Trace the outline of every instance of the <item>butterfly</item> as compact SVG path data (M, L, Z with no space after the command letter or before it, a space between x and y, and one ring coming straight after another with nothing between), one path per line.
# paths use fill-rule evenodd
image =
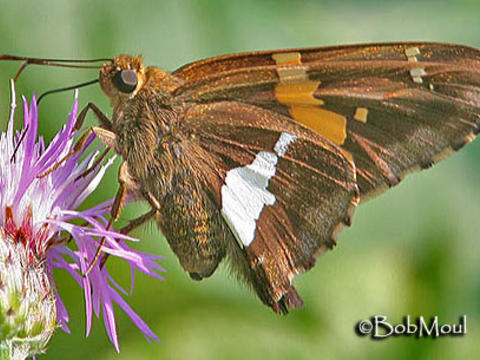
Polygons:
M280 314L303 305L293 283L294 276L312 269L318 256L335 246L340 229L351 224L354 210L359 203L398 184L408 172L427 168L472 141L480 130L480 51L466 46L436 43L385 43L255 52L228 55L194 62L170 73L157 67L145 67L140 56L121 55L100 68L99 83L114 109L111 121L93 104L89 104L79 116L80 123L89 109L97 115L101 125L91 129L105 145L123 157L119 175L120 186L112 211L112 223L116 220L128 193L141 197L150 203L153 210L134 221L135 226L154 217L182 266L194 281L209 277L224 259L228 260L238 276L253 288L261 301Z

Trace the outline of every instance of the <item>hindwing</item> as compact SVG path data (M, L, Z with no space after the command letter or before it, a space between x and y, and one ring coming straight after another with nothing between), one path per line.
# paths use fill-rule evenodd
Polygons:
M256 291L261 299L278 312L286 312L289 307L301 306L301 301L292 284L293 276L314 266L316 256L335 245L337 231L346 224L350 224L350 218L358 199L358 192L355 176L355 167L348 153L327 139L284 116L250 105L232 102L220 102L215 104L195 105L186 115L185 120L195 135L194 141L202 150L198 152L198 167L204 170L205 183L210 184L210 192L220 211L222 217L236 241L229 244L229 255L235 266Z

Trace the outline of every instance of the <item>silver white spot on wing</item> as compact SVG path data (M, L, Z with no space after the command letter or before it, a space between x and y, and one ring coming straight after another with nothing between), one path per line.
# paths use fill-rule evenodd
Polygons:
M255 237L256 224L265 205L272 206L276 200L276 196L267 190L270 179L275 175L278 158L284 156L289 146L297 137L287 133L282 133L274 147L274 153L263 151L259 152L253 162L245 166L232 169L228 171L225 180L225 184L221 188L222 204L221 213L239 243L243 247L248 247Z
M415 83L423 83L422 75L423 76L428 75L424 68L414 68L410 70L410 74L412 78Z
M416 57L418 55L421 53L419 48L417 47L411 47L406 49L405 50L405 54L407 58L408 61L412 62L416 62L418 61Z
M283 157L287 151L288 147L297 137L298 136L286 133L282 133L279 139L276 143L274 147L274 151L278 156Z
M428 75L427 74L424 68L417 67L419 68L412 68L410 71L410 75L415 83L422 84L423 82L422 76ZM417 47L412 47L405 49L405 54L407 58L408 62L418 62L417 56L421 54L420 49Z

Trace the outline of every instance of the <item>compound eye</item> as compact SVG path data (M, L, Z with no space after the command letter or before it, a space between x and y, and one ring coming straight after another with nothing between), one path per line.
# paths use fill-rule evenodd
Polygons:
M131 93L136 89L138 82L136 71L129 69L127 70L122 70L116 73L113 79L113 83L118 90L125 93Z

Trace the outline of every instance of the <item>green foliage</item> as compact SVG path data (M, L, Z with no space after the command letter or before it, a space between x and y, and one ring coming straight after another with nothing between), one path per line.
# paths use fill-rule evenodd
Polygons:
M166 282L157 282L139 275L130 302L161 338L163 344L148 344L124 314L119 314L120 355L116 356L99 321L95 321L90 338L85 339L81 291L67 275L57 272L59 290L70 312L72 335L58 332L49 345L49 352L40 359L310 359L389 359L422 358L426 359L479 358L478 335L480 328L480 249L477 226L480 215L480 145L478 141L427 172L410 176L398 187L358 208L352 227L341 234L338 248L320 258L316 267L306 275L297 278L298 289L305 301L304 308L284 317L275 315L223 270L201 283L189 280L154 225L147 226L134 234L144 240L139 247L165 256ZM309 0L223 1L219 0L133 1L54 0L47 2L1 0L0 52L41 57L87 58L112 56L122 53L142 53L146 63L172 70L185 63L218 54L259 49L283 48L371 41L424 40L454 42L480 47L480 3L476 1L319 1ZM377 341L355 336L354 324L375 314L383 314L397 322L405 315L439 316L441 322L456 323L460 315L467 314L468 334L463 337L448 337L435 340L400 337ZM17 91L27 95L88 80L97 76L95 71L32 67L21 76ZM72 94L48 96L40 108L41 132L48 140L65 120L72 102ZM8 111L8 78L14 76L19 64L0 63L0 126L5 127ZM80 91L81 104L92 100L109 114L110 108L99 87ZM110 170L109 181L104 182L89 206L114 195L116 188L116 170ZM122 273L128 288L128 269L112 260L107 266ZM121 217L125 221L146 208L134 205ZM88 125L96 123L92 116Z

